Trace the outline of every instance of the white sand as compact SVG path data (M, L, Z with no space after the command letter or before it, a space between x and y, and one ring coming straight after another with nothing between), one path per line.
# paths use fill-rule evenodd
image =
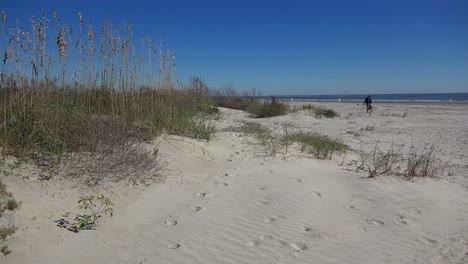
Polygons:
M95 191L111 197L115 204L115 216L103 218L97 230L74 233L57 227L55 221L68 211L79 213L75 206L79 196L94 193L91 189L61 180L40 181L33 175L0 176L17 198L23 202L22 208L9 219L20 228L7 244L13 253L2 261L9 263L291 263L468 263L468 194L467 190L468 142L468 104L452 105L412 105L376 104L372 117L364 114L363 107L352 103L321 103L340 112L341 118L319 119L307 112L300 112L281 117L260 120L251 118L239 111L222 109L223 116L217 123L219 131L210 143L178 137L170 137L158 140L162 162L167 164L162 172L166 178L165 182L146 187L123 183L95 187ZM355 171L352 165L357 155L352 151L328 161L318 160L292 149L285 160L281 154L277 158L266 157L254 139L234 132L222 132L242 120L256 121L280 131L285 123L292 129L309 130L340 137L353 149L371 149L378 140L385 147L392 143L406 151L411 145L436 144L441 160L449 162L450 172L436 179L420 179L406 181L394 176L382 176L375 179L367 179L363 171ZM381 116L381 113L401 113L409 107L407 118Z

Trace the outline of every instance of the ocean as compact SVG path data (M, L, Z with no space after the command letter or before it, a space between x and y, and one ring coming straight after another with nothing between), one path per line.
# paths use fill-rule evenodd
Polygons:
M372 100L395 101L468 101L468 93L418 93L416 94L370 94L372 99ZM319 100L336 101L340 100L347 101L363 101L367 94L343 94L341 95L284 95L274 96L278 99L289 100L291 99L296 100ZM266 96L263 98L269 98L272 96Z

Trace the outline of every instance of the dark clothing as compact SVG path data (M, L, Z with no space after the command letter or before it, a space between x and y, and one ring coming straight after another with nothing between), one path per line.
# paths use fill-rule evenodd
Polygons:
M372 105L372 100L370 96L369 96L365 98L364 103L366 106L366 112L372 111L371 110L372 108L371 103Z

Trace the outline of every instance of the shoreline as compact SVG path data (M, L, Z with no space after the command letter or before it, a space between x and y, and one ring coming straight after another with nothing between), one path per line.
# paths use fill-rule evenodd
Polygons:
M396 104L405 104L426 105L468 105L468 101L412 101L392 100L373 100L373 103ZM306 99L296 99L292 100L284 99L277 99L277 101L286 102L313 102L318 103L322 102L331 103L362 103L363 101L364 100L357 101L359 100L340 100L342 101L334 100L328 100Z

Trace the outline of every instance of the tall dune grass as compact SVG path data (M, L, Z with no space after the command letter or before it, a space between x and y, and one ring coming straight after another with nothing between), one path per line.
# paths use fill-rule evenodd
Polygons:
M163 132L181 132L199 111L210 112L209 101L198 96L190 95L183 92L177 78L174 52L164 49L163 43L155 43L150 37L136 37L131 24L113 26L110 20L105 21L99 29L88 23L80 13L76 18L76 25L65 24L54 10L49 17L44 11L37 17L31 16L27 24L7 20L6 12L2 11L0 42L2 61L0 79L0 142L3 155L9 154L22 157L36 155L51 157L58 157L65 152L93 152L104 142L109 145L123 144L128 138L149 139ZM112 138L112 143L105 139Z

